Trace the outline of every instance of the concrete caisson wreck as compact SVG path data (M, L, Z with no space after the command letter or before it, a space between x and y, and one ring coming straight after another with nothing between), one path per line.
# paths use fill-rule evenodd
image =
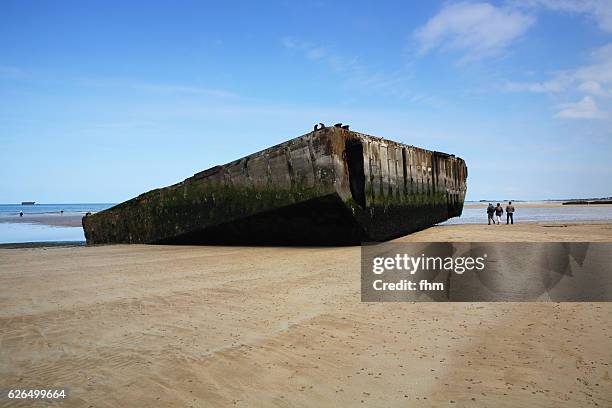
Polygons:
M325 127L320 124L312 132L229 163L200 172L176 184L151 191L101 212L84 217L82 222L88 244L117 243L190 244L257 244L316 245L357 244L367 241L383 241L425 228L461 214L466 190L467 168L463 160L453 155L423 149L351 131L345 126Z

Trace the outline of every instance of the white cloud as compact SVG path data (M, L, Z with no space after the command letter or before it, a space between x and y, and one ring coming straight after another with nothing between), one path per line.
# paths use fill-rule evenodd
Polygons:
M486 3L479 3L463 2L444 6L442 10L428 21L424 26L416 30L414 35L419 43L419 47L422 54L438 49L443 51L454 50L466 53L466 59L474 59L499 53L524 34L535 21L534 17L517 10L506 9Z
M601 112L598 108L594 99L590 96L586 96L578 102L559 105L560 109L555 116L559 118L576 119L602 119L606 117L605 113Z

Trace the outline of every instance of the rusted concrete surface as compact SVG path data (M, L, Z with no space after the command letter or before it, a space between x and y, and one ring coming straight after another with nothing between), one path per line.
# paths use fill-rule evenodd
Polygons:
M151 191L99 213L84 217L82 222L88 244L113 243L173 243L276 244L297 245L357 244L361 242L386 240L422 229L461 214L466 190L467 168L463 160L455 156L426 150L355 132L339 127L320 127L312 132L221 166L217 166L194 175L177 184Z

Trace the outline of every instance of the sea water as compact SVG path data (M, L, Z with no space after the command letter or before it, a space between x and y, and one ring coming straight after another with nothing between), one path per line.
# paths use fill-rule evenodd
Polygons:
M81 204L38 204L32 205L10 204L0 204L0 244L13 243L40 242L72 242L76 243L85 241L83 229L79 227L49 226L36 223L27 223L23 222L15 223L10 222L10 219L14 219L19 216L20 211L23 211L24 215L33 214L39 215L50 214L58 214L63 210L65 215L72 214L79 214L83 215L88 212L97 212L109 208L115 204L108 203L83 203Z
M0 217L18 215L22 210L24 214L56 214L63 210L66 213L76 213L97 212L109 208L115 204L108 203L85 203L83 204L36 204L32 205L10 204L0 204Z
M44 242L74 242L76 243L85 241L84 233L82 227L64 227L48 226L39 224L17 223L0 223L0 244L15 243Z

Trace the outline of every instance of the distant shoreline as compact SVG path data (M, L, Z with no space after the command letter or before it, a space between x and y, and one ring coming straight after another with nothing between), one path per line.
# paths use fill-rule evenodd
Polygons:
M604 199L600 200L573 200L561 203L563 204L561 205L612 205L612 200L610 199Z

